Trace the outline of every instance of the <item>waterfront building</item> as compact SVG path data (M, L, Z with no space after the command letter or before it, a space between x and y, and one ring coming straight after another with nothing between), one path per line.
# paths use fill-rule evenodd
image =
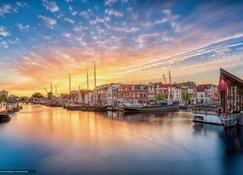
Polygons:
M95 100L96 100L95 102L96 104L105 106L107 105L108 97L108 90L109 84L105 84L103 85L97 86L95 90Z
M174 86L170 86L172 87L168 89L170 90L172 95L171 94L172 98L171 99L173 102L180 103L182 102L182 89L179 87L175 85L172 85Z
M59 98L59 102L64 104L68 102L69 102L70 98L70 95L68 94L62 94L64 93L60 94Z
M143 84L129 84L121 86L118 90L118 103L121 104L125 103L136 104L147 104L148 102L148 86Z
M78 90L72 90L70 93L70 102L75 103L79 103L79 101L80 91Z
M119 83L115 83L117 84L110 84L112 85L108 86L107 93L107 106L109 106L114 107L118 105L118 89L123 85Z
M210 104L215 103L219 101L218 86L213 84L199 84L201 85L197 85L196 90L196 92L197 96L196 94L197 103L205 103Z
M81 104L89 104L91 101L91 99L89 99L89 93L93 92L94 91L83 89L79 91L78 98L78 103Z
M188 82L176 83L177 86L181 88L182 94L188 94L190 98L188 101L185 101L183 98L182 101L183 103L193 104L197 103L196 102L197 97L196 99L197 94L196 87L196 83L192 81L186 81Z
M157 85L155 83L151 82L148 84L148 101L151 103L155 102L157 91Z
M223 109L223 111L226 117L231 114L234 113L238 112L243 111L243 80L228 72L223 69L220 69L220 78L219 83L220 99L221 105Z
M8 91L4 90L2 90L1 92L0 90L0 95L1 99L4 98L4 99L8 99Z

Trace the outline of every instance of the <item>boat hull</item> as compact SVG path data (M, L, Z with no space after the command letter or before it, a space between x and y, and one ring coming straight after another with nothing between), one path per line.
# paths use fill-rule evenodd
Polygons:
M230 117L228 118L220 117L216 115L204 114L194 114L193 118L193 122L200 123L212 124L217 125L224 125L222 126L227 127L236 126L237 124L237 116Z
M174 112L179 111L179 105L174 105L174 104L172 105L163 106L155 107L134 107L124 106L123 108L125 113L126 112L132 112L136 113L137 112L141 113L156 112Z
M9 114L0 114L0 122L6 122L10 121L11 117Z

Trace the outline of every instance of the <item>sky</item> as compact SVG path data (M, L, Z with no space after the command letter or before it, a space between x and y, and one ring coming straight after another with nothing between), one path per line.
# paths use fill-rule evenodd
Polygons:
M197 83L217 83L219 78L219 68L222 67L243 79L243 2L237 1L214 1L180 0L176 1L168 0L96 0L21 0L17 1L11 0L0 0L0 89L8 90L10 94L23 95L30 95L37 91L45 93L44 88L49 88L51 83L56 86L58 93L68 92L68 72L72 78L72 89L86 88L86 71L89 71L90 87L93 88L93 61L96 61L97 73L97 84L112 83L134 83L159 82L163 81L163 73L168 81L168 71L171 70L172 82L181 82L191 80Z

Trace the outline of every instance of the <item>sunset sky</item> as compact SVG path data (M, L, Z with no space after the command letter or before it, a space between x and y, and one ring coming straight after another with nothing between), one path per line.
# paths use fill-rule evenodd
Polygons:
M243 79L243 3L239 1L183 1L123 0L107 0L103 1L81 0L58 0L54 1L46 0L39 1L35 0L18 1L10 0L0 0L0 89L8 90L11 94L22 95L30 95L37 90L45 94L44 88L49 87L51 83L58 88L58 92L68 92L68 72L72 75L72 88L77 90L79 86L86 88L86 69L90 73L90 86L93 87L93 60L97 65L97 85L111 82L136 83L154 81L162 81L164 73L168 80L168 72L170 68L173 82L180 82L190 80L200 83L217 83L220 67L225 68Z

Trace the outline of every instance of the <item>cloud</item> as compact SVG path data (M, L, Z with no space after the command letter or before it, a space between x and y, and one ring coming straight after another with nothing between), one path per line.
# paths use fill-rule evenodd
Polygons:
M89 9L85 11L81 11L79 15L85 18L85 19L89 19L91 17L92 13L91 9Z
M146 47L151 47L153 45L162 45L164 43L173 41L174 39L173 37L168 35L167 33L163 32L156 32L154 33L141 34L137 37L136 41L139 49L144 49Z
M114 27L113 29L116 31L120 32L133 33L137 32L139 29L140 28L134 27L130 27L132 28L126 27Z
M28 7L29 7L27 3L26 2L22 2L18 1L16 3L17 7L21 8Z
M72 19L68 18L67 19L65 16L64 21L68 22L72 24L75 23Z
M48 27L53 28L54 24L55 26L57 22L56 19L49 17L47 17L42 15L38 15L38 19L39 17Z
M74 0L65 0L66 3L70 3Z
M5 37L9 36L10 34L11 33L7 31L5 27L1 26L0 27L0 36Z
M98 23L102 23L109 22L110 21L110 17L106 17L102 18L100 17L96 17L96 22Z
M68 38L69 38L73 35L70 33L65 33L62 35Z
M20 31L24 32L28 32L30 27L30 26L26 24L26 25L18 23L16 25L20 30Z
M43 6L48 10L54 13L54 12L58 12L59 10L59 8L57 4L55 3L57 2L47 0L43 0L42 3Z
M13 8L10 4L3 4L0 8L0 16L3 17L7 14L14 13L12 12L17 12L17 10Z
M7 41L1 41L0 43L0 47L4 48L8 48L9 47L9 43L8 45Z
M115 3L119 1L117 0L105 0L105 6L110 6Z
M165 9L161 12L163 16L161 19L155 19L157 20L147 22L142 25L145 27L150 27L156 25L158 25L169 24L173 31L175 32L179 32L183 31L183 29L178 21L180 17L180 15L176 15L172 13L172 11L168 9Z
M107 14L110 16L122 17L123 15L124 14L120 12L113 9L106 9L105 12Z

